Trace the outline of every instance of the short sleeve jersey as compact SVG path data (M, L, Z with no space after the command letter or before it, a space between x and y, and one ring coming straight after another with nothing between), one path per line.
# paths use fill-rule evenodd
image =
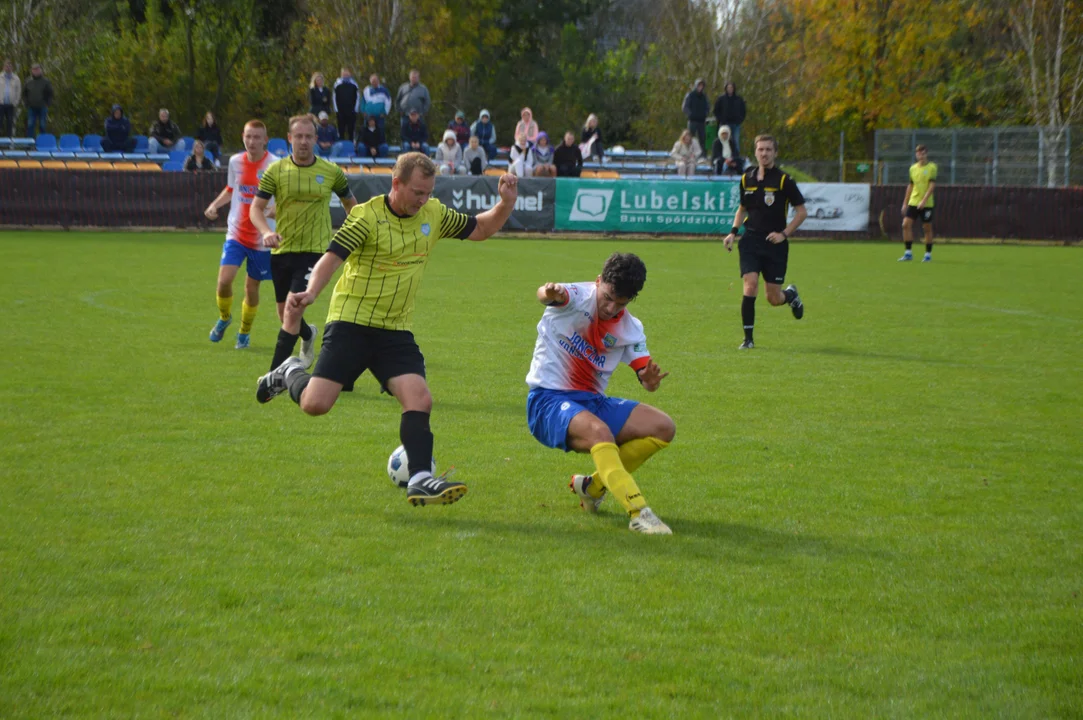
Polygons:
M290 155L268 167L260 181L257 195L265 199L275 198L276 204L276 229L282 240L280 246L271 251L276 254L308 252L323 253L331 239L332 231L329 207L332 192L343 198L352 196L344 172L340 167L318 156L311 165L298 166Z
M345 321L377 328L409 330L417 291L432 250L440 238L467 238L478 224L475 218L448 208L435 198L429 200L415 216L398 216L391 208L386 195L378 195L353 209L327 249L346 261L333 293L326 322Z
M618 365L623 362L637 371L647 365L650 359L642 323L625 309L611 320L603 321L598 318L596 307L597 283L562 284L569 301L561 306L551 306L546 308L537 326L538 335L526 382L530 388L545 388L554 390L585 391L604 394L611 376Z
M748 212L747 229L763 235L784 230L787 224L788 212L791 205L795 207L803 205L805 201L795 181L785 173L775 167L765 169L763 181L758 179L758 166L741 175L741 205Z
M231 201L228 219L227 238L232 239L251 249L263 249L263 243L259 232L251 222L250 217L251 204L257 192L260 181L267 168L279 160L272 153L266 153L259 162L249 162L246 151L234 155L228 160L227 187L231 192Z
M938 168L935 163L927 162L923 167L920 163L916 163L910 167L909 174L910 182L913 187L911 194L908 200L908 205L916 207L920 204L931 183L936 181ZM931 194L924 207L932 208L934 203Z

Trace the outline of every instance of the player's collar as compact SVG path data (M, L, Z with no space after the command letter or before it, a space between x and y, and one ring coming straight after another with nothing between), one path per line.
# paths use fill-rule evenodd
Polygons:
M413 216L400 214L395 210L390 202L390 193L384 195L384 201L386 209L395 217L401 219L408 219Z

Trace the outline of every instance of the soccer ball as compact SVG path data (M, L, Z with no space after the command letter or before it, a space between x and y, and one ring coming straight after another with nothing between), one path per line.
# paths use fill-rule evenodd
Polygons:
M387 473L393 484L400 488L407 488L410 477L408 466L408 458L404 447L400 444L391 454L388 460ZM436 476L436 461L433 457L431 467L431 472Z

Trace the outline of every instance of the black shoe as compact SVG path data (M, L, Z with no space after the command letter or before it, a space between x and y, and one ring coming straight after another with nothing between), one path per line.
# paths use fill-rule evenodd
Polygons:
M411 484L407 489L407 499L410 504L416 506L443 504L451 504L462 498L467 492L466 484L455 482L447 482L446 478L453 472L451 470L436 478L430 477L415 484Z
M293 367L303 368L302 361L296 357L290 357L281 363L278 367L262 376L258 379L256 398L259 403L264 404L286 391L287 387L285 380L286 372Z
M740 350L745 350L754 349L754 344L752 340L746 340L737 348Z
M789 302L792 312L795 319L802 319L804 312L803 304L798 294L796 286L791 284L786 289L787 291L792 290L794 295L793 299Z

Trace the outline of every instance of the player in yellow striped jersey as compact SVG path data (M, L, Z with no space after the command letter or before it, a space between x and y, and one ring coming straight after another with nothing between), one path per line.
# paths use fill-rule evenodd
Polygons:
M343 389L367 369L401 405L400 440L406 450L410 475L407 498L412 505L454 503L466 493L466 485L431 476L433 440L429 420L433 400L426 382L424 359L409 329L416 292L436 241L444 237L482 241L497 232L510 216L517 198L517 177L506 174L499 179L499 203L474 218L449 208L433 197L436 167L426 155L414 152L400 156L393 172L391 193L375 197L353 209L314 268L306 290L289 294L282 331L297 334L304 308L313 303L341 265L344 269L333 291L321 352L312 375L307 374L299 358L290 358L258 380L257 399L263 403L286 391L309 416L327 414Z

